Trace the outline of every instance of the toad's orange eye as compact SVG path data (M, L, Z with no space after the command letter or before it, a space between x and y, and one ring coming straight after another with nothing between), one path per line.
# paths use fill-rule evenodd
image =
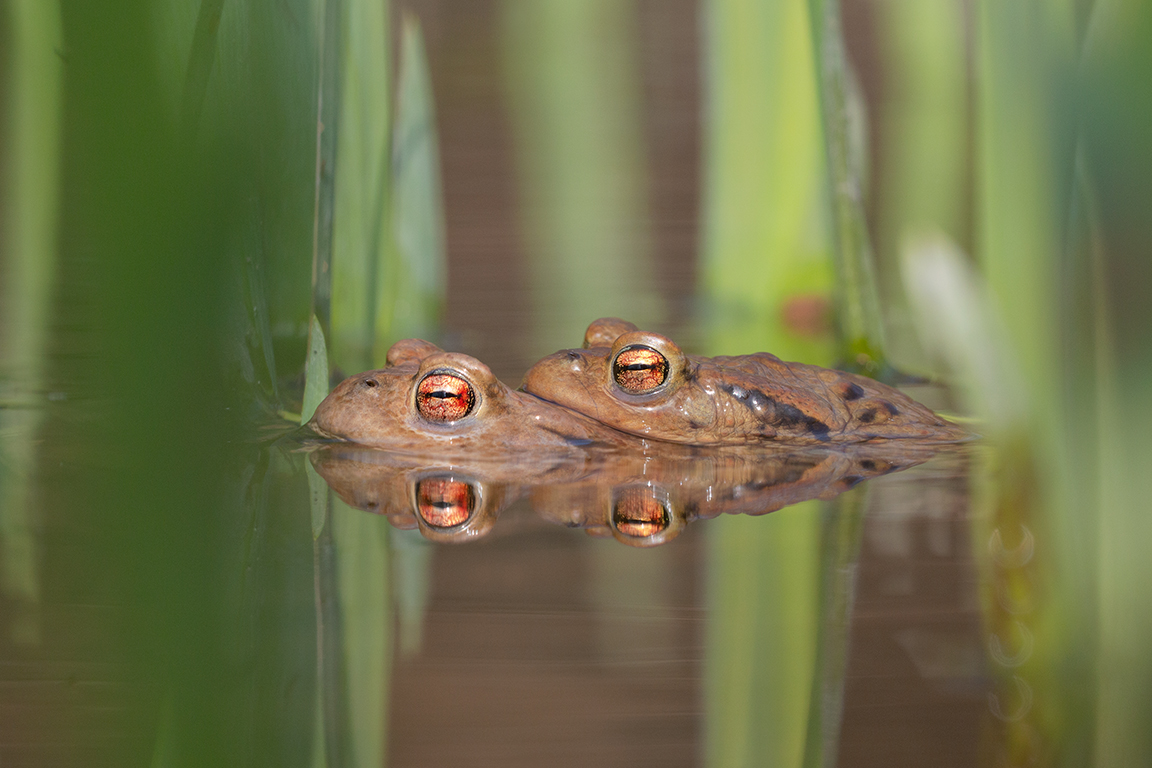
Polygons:
M476 493L470 484L448 478L428 478L418 482L415 493L418 514L428 525L438 528L449 528L463 523L470 518L476 507Z
M475 393L472 386L464 379L448 373L433 373L428 375L419 383L416 394L416 406L421 415L428 420L438 422L447 422L456 421L465 417L472 411L475 405Z
M634 538L645 538L659 533L668 528L670 521L667 509L662 501L652 495L649 488L627 488L622 491L615 501L612 512L612 523L619 532Z
M650 347L638 345L625 348L617 355L613 364L613 377L617 385L630 394L647 394L659 388L667 380L669 364L664 356Z

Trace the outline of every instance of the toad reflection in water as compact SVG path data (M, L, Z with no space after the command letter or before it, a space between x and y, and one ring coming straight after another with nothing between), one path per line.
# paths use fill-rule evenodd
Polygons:
M532 474L516 464L506 466L488 461L437 461L347 444L324 445L311 452L311 462L330 486L349 506L384 515L396 528L417 528L426 538L443 542L464 542L490 532L502 510L525 494L534 512L545 520L634 546L654 546L672 540L691 522L724 514L762 515L808 499L831 499L864 480L920 464L935 455L935 448L903 442L828 448L764 449L699 448L659 444L658 451L603 452L582 462L553 463Z
M785 362L768 353L707 358L685 355L676 344L663 336L638 330L633 324L612 317L594 321L586 332L583 349L564 350L541 360L526 374L522 390L580 413L621 431L656 440L695 445L800 444L852 443L894 439L946 443L968 440L970 434L893 388L862 376L806 364Z

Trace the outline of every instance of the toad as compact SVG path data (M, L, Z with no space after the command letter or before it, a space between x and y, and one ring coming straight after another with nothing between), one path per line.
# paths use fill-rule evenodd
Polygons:
M766 352L737 356L701 357L686 355L669 339L613 317L594 321L587 330L583 348L560 351L538 362L526 375L521 390L579 412L616 429L647 438L694 445L727 445L764 443L819 444L904 439L941 443L968 440L969 434L892 387L858 375L802 363L786 362Z
M506 458L510 455L531 456L523 451L562 451L590 445L625 445L633 440L585 416L541 400L532 395L509 389L482 363L469 355L446 352L426 341L411 339L398 342L387 353L387 367L352 376L340 383L318 407L308 426L320 436L409 452Z

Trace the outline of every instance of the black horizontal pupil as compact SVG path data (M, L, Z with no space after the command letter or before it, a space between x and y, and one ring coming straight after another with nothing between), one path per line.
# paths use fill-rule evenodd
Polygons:
M441 399L452 399L460 396L456 392L445 390L436 390L427 393L426 397Z
M647 363L634 363L630 364L622 365L623 370L630 371L652 370L657 367L655 364Z

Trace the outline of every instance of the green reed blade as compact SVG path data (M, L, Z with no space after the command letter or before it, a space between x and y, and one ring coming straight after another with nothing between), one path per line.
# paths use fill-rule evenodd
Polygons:
M1070 0L1052 3L1041 0L983 1L977 4L978 21L977 174L976 206L978 241L975 249L1007 334L1007 342L1018 363L1032 399L1030 428L1038 431L1041 444L1050 444L1058 420L1051 419L1059 389L1043 385L1059 376L1058 351L1060 340L1053 330L1058 327L1058 259L1061 251L1057 215L1063 217L1065 195L1060 182L1071 177L1072 161L1051 118L1056 107L1056 82L1072 65Z
M710 352L736 354L767 349L786 358L828 363L833 353L827 317L832 281L824 206L820 126L807 11L803 0L764 4L753 0L711 0L705 7L706 83L702 276ZM724 516L709 525L708 613L705 642L705 764L713 768L758 765L800 766L804 760L822 611L819 590L820 506L807 502L762 518Z
M806 9L802 0L767 4L750 0L713 0L705 5L705 108L703 232L701 278L706 321L712 330L710 353L741 354L764 349L789 359L828 364L833 358L828 322L832 277L824 209L821 133Z
M43 389L54 280L57 264L57 235L62 93L62 31L59 5L28 0L9 2L6 57L7 102L0 110L7 122L0 133L6 140L0 198L0 271L3 301L0 317L0 400L19 401L38 396ZM40 548L32 488L36 472L38 435L43 419L42 407L0 409L0 585L0 590L13 604L3 630L17 643L35 643L39 637L37 606L40 596L39 566Z
M341 102L343 33L343 0L318 0L321 6L319 10L317 83L316 90L315 193L313 216L312 271L312 316L319 320L322 328L330 329L332 290L332 257L336 192L335 183Z
M1152 492L1152 447L1147 439L1152 426L1152 324L1152 263L1150 259L1152 194L1152 98L1147 87L1152 73L1152 7L1138 0L1103 0L1094 6L1082 69L1082 137L1090 189L1089 218L1096 289L1096 332L1093 345L1099 377L1097 407L1083 416L1099 423L1098 470L1100 481L1098 559L1098 638L1094 764L1100 766L1140 764L1152 753L1152 737L1146 725L1152 708L1152 663L1146 639L1152 634L1152 613L1145 588L1152 579L1152 564L1146 545L1152 537L1152 517L1147 513Z
M414 16L406 15L403 22L396 113L394 120L391 168L391 214L393 255L388 269L382 269L378 275L377 289L380 301L376 314L376 359L382 361L390 344L403 337L436 337L446 290L446 266L443 204L441 189L439 152L430 74L419 25Z
M879 28L878 37L884 78L879 112L880 166L875 170L881 192L876 201L877 219L875 223L878 278L891 355L896 356L903 366L923 371L929 363L920 343L900 278L900 243L907 234L938 229L951 239L967 246L970 239L966 220L970 203L969 77L963 5L955 0L919 0L877 4Z
M883 372L886 365L883 319L880 309L873 250L863 207L864 183L859 156L853 156L849 73L841 25L840 0L809 0L809 4L830 189L836 265L836 311L840 358L848 369L875 376Z
M390 136L389 115L390 85L388 3L357 0L343 0L343 51L338 60L342 64L341 80L338 164L335 175L335 211L332 276L331 339L333 364L347 372L363 370L383 362L372 358L376 318L382 302L378 284L390 258L388 185Z
M501 6L506 79L511 106L525 241L534 303L532 354L546 354L561 346L578 345L588 321L601 316L621 316L647 326L661 317L658 283L651 251L640 106L640 72L635 56L635 4L606 0L505 0Z

